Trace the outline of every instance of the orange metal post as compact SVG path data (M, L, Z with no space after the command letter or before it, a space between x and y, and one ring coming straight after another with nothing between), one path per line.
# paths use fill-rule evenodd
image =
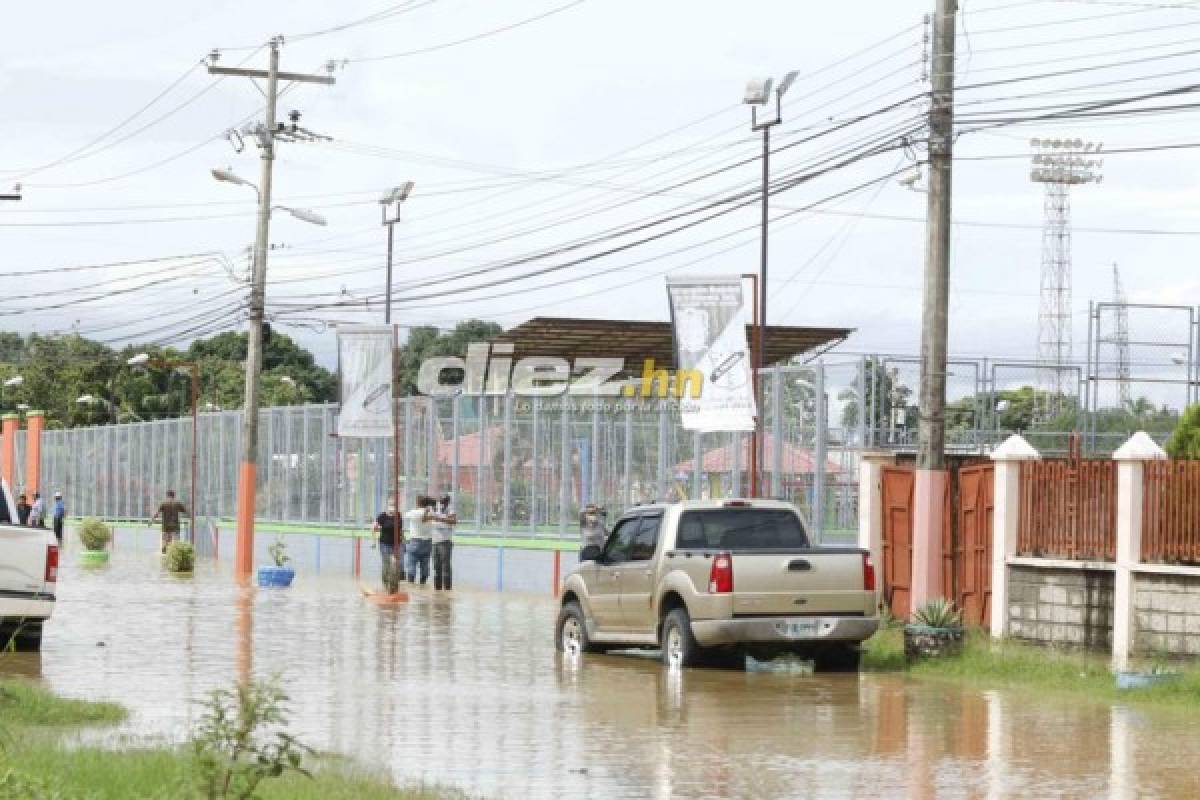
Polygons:
M560 592L561 578L561 550L555 549L553 553L553 568L552 589L554 597L558 597Z
M44 428L44 411L31 410L26 413L26 425L27 431L26 446L25 490L31 495L40 490L40 466L41 462L40 453L41 435Z
M759 318L759 291L758 274L746 273L741 277L751 280L753 301L752 328L753 335L750 342L752 371L752 387L756 409L755 420L749 457L749 497L759 497L759 472L758 463L762 440L762 430L763 412L759 390L759 371L762 366L763 354L759 352L762 345L762 328Z
M243 462L240 467L237 496L237 529L235 559L235 575L241 580L248 581L253 569L253 551L256 475L256 465L252 462Z
M19 416L14 413L8 413L0 417L2 421L2 439L0 439L0 478L7 482L15 494L20 488L13 485L15 477L15 437L19 424Z
M356 579L361 576L361 540L355 533L354 544L354 574Z

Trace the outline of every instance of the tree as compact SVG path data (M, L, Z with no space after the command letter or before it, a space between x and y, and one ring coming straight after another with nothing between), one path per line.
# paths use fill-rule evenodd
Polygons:
M1200 405L1191 405L1183 413L1166 443L1165 449L1172 458L1181 459L1200 459Z
M900 382L898 372L894 367L890 372L878 357L867 357L864 361L864 371L852 380L850 387L839 393L838 400L843 403L841 417L843 426L847 428L857 427L858 422L860 393L864 398L868 425L877 424L886 427L892 427L893 410L909 410L909 400L913 391ZM860 386L860 378L865 375L865 387Z
M493 322L471 319L457 324L453 331L442 333L434 326L422 326L411 329L406 341L398 350L396 379L402 395L412 395L417 393L416 384L420 366L427 359L439 356L465 356L469 343L486 342L503 332L502 327ZM462 375L445 374L442 379L450 384L462 379Z

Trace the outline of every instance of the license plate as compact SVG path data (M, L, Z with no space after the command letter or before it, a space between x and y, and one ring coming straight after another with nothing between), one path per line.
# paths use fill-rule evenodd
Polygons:
M812 638L817 635L818 625L816 620L801 621L781 623L777 623L777 628L781 634L789 638Z

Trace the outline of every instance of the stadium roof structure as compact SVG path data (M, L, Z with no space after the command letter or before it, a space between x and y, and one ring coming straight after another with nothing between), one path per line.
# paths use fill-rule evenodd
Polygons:
M640 370L644 359L653 358L657 367L677 368L672 326L669 322L551 317L535 317L490 339L491 343L509 343L513 345L513 360L529 356L551 356L565 358L569 361L579 358L624 358L629 370ZM788 363L795 357L814 357L845 340L855 329L767 325L765 366ZM753 326L747 325L747 340L753 344Z

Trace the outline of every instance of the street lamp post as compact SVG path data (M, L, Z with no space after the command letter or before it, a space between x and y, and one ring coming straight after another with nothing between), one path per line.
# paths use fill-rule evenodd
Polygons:
M197 362L193 361L151 358L147 353L140 353L128 359L127 364L131 366L151 366L167 369L186 369L190 374L191 386L190 399L192 423L191 484L190 497L190 518L193 543L197 532L196 523L197 493L198 442L199 380L199 367Z
M765 329L767 324L768 270L769 198L770 163L770 128L782 122L782 97L798 77L798 71L791 71L784 76L777 87L773 86L773 78L753 79L747 85L743 102L751 107L752 131L762 131L760 264L758 284L758 307L755 333L757 357L754 369L756 375L765 367ZM761 455L762 402L758 394L757 378L754 385L756 406L758 412L755 424L754 463L752 478L752 495L757 494L758 482L757 466ZM768 108L772 95L774 100L773 114Z
M400 221L400 206L408 197L414 186L414 181L408 181L384 193L380 201L382 217L382 223L387 229L386 293L385 298L385 324L391 324L392 286L393 276L393 229L395 224Z

